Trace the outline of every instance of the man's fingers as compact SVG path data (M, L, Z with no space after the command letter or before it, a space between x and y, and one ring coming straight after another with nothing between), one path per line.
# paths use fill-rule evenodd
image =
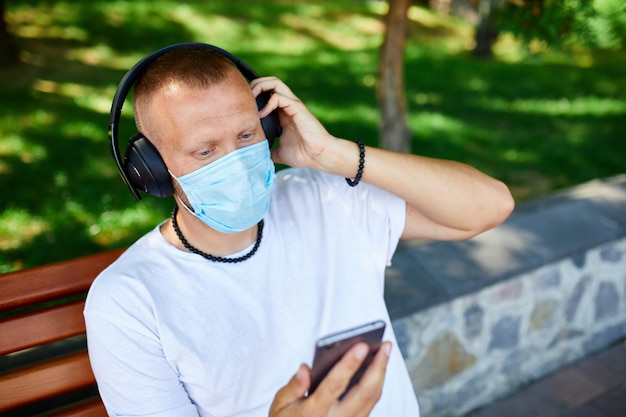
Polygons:
M270 76L268 77L262 77L255 79L250 82L250 86L255 97L259 94L264 91L271 91L292 99L298 99L288 86L275 76Z
M256 98L262 92L272 92L270 98L264 108L260 110L259 115L262 119L278 108L287 113L291 117L295 116L300 111L307 110L304 105L282 81L275 77L264 77L252 80L250 84L253 94Z
M310 371L307 365L301 364L297 372L290 380L287 384L278 391L274 399L270 408L270 416L278 415L279 412L287 407L294 406L304 399L305 394L310 386Z
M374 357L372 361L357 385L354 386L337 406L337 408L348 414L353 413L356 415L365 408L371 410L379 400L381 395L390 352L392 346L390 342L384 342Z
M316 390L310 397L320 409L329 409L337 400L347 387L350 381L361 365L367 356L369 349L368 345L364 343L358 343L346 352L341 359L324 378Z
M390 353L392 347L391 342L384 342L380 347L373 359L370 365L359 382L359 389L355 390L356 395L366 397L375 396L377 401L381 394Z

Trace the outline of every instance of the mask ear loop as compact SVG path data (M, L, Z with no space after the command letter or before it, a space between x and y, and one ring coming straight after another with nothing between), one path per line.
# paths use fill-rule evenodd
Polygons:
M185 209L191 214L195 216L195 211L194 213L193 209L189 208L186 203L182 200L178 194L175 195L176 198Z
M182 206L191 214L195 216L195 214L194 210L187 205L179 195L179 194L175 192L174 195L175 197ZM178 183L178 179L169 169L167 170L171 177L180 185L179 181Z

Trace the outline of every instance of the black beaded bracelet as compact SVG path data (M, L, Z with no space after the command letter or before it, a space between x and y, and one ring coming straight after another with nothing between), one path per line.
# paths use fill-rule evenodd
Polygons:
M363 173L365 160L365 146L362 140L356 140L356 142L359 147L359 164L357 173L353 181L349 178L345 178L347 183L352 187L356 186L360 181Z

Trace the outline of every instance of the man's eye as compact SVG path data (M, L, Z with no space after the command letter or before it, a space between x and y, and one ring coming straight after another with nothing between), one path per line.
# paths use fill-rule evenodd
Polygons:
M252 133L246 133L248 134L244 134L240 137L242 137L242 139L248 139L252 137Z
M205 157L203 156L207 156L212 152L209 150L203 150L205 151L201 151L200 150L199 155Z

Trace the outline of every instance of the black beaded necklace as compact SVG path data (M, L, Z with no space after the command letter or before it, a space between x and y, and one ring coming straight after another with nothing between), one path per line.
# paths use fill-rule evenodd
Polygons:
M210 255L201 251L188 243L188 242L180 230L176 219L176 215L178 210L178 206L175 206L172 211L171 217L174 230L178 238L184 247L191 252L199 255L213 262L234 263L242 262L253 256L259 248L262 238L262 233L264 225L264 221L262 219L258 224L258 233L256 241L252 249L246 254L240 257L234 258L228 258Z

